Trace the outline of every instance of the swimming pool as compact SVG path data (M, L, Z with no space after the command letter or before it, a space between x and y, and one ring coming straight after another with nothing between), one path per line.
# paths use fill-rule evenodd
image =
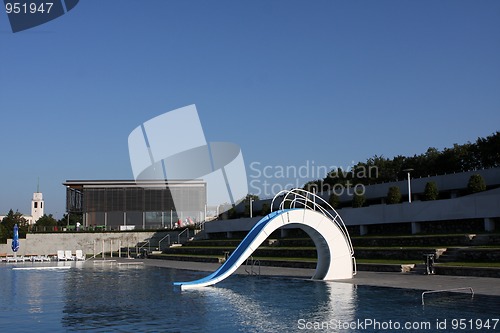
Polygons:
M189 291L176 291L172 286L172 281L187 281L203 277L207 273L146 266L131 266L112 264L96 264L84 262L67 269L41 270L17 270L12 268L43 264L4 264L0 266L1 295L0 312L0 323L11 332L47 331L151 332L348 332L393 331L398 328L405 331L454 332L476 331L478 320L483 324L490 320L490 331L500 331L500 323L493 329L492 320L499 317L500 301L498 297L465 294L441 295L429 295L424 307L421 303L421 291L390 288L359 286L343 283L272 277L235 275L213 287Z

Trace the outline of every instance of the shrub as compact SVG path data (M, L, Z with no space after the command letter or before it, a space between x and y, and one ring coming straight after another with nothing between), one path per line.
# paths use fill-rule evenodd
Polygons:
M365 203L366 199L364 195L358 192L356 192L353 196L352 203L352 207L355 208L363 207Z
M269 204L265 203L262 205L261 214L262 216L266 216L267 215L271 212Z
M401 202L402 196L400 190L398 186L391 186L388 191L387 198L387 204L396 204Z
M438 188L435 182L433 181L429 181L431 182L427 182L424 191L424 200L427 201L437 200L439 196L439 193Z
M331 193L329 197L328 203L329 203L331 207L335 209L339 207L339 197L335 193Z
M467 187L470 194L480 192L486 190L486 185L483 177L479 174L473 174L469 179L469 181Z

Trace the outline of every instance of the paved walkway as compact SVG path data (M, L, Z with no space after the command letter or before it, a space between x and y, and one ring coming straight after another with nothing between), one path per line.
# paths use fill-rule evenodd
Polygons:
M353 279L347 280L338 280L338 282L349 283L360 285L391 287L424 290L440 290L447 289L471 287L476 294L493 295L500 296L500 279L496 278L471 277L457 276L431 275L421 275L405 273L393 273L360 271ZM200 271L214 272L221 264L164 260L154 259L143 259L144 264L153 266ZM306 278L310 278L314 273L313 269L261 266L261 274L269 276L280 276ZM238 274L246 274L242 266L235 272Z

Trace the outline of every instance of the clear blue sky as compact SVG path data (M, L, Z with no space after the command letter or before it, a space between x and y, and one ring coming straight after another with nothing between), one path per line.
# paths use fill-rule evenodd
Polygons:
M421 154L430 146L441 149L489 135L500 128L500 1L425 1L306 1L275 0L249 1L82 0L71 12L49 23L23 32L12 33L5 13L0 13L0 157L0 214L12 209L29 214L31 197L37 186L37 176L46 202L46 212L60 218L65 210L65 190L61 183L67 179L132 179L127 143L128 134L144 121L178 107L196 103L207 140L232 142L241 145L247 167L257 161L261 166L300 166L313 162L318 166L349 166L377 154L387 156Z

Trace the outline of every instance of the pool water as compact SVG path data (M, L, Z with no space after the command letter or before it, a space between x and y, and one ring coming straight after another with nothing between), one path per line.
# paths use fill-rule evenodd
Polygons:
M173 290L172 281L188 281L203 277L207 273L146 266L131 266L85 262L67 269L41 270L18 270L13 267L28 267L33 264L7 264L0 266L0 322L3 330L8 328L8 332L54 331L139 332L386 332L394 331L395 324L411 323L406 331L451 332L479 331L479 323L483 329L488 319L490 332L500 331L500 323L493 329L494 319L500 317L500 298L482 295L458 294L432 294L427 296L425 306L421 304L421 291L402 289L361 286L344 283L273 277L234 275L215 286L197 290L183 291ZM428 322L430 326L417 326Z

